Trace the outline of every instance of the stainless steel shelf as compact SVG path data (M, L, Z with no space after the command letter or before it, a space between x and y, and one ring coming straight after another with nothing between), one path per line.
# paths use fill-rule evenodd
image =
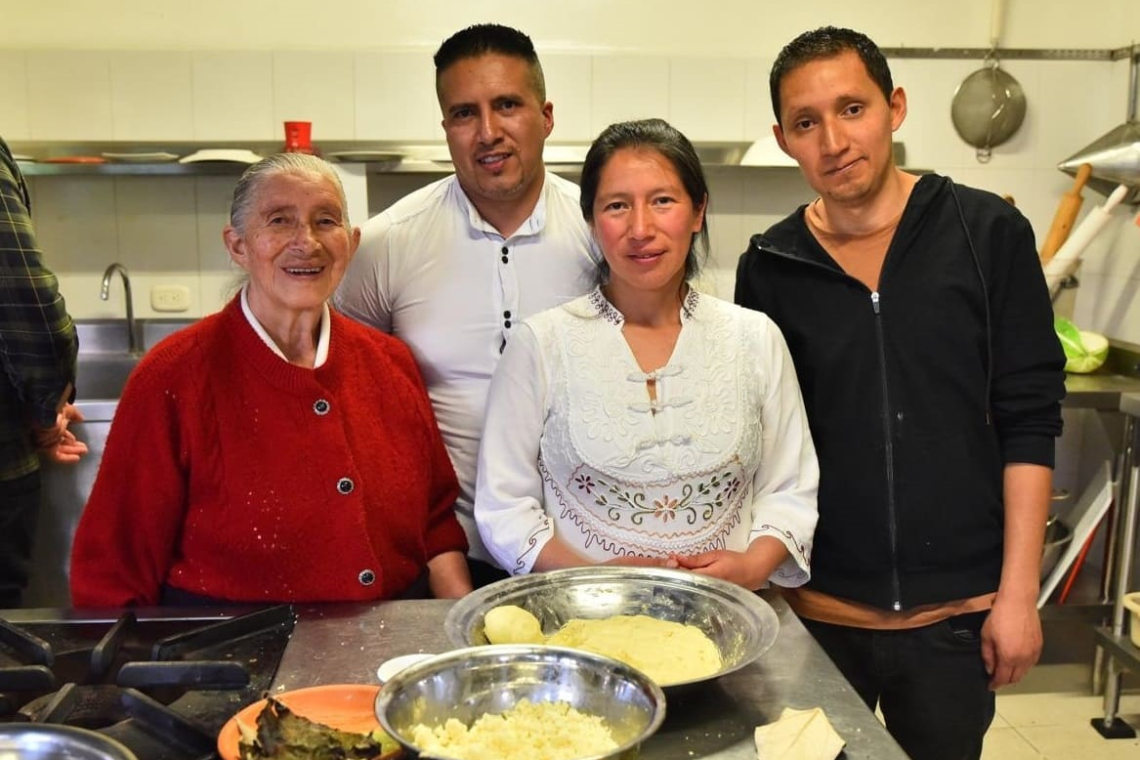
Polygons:
M950 59L968 59L981 60L990 55L994 55L1001 60L1089 60L1112 61L1134 58L1140 55L1140 45L1112 49L1042 48L978 48L955 47L933 48L885 47L881 49L886 58L943 60Z
M1140 649L1133 644L1129 636L1119 635L1114 635L1111 629L1106 627L1098 627L1095 631L1097 643L1109 651L1115 660L1133 672L1140 673Z
M109 160L105 163L44 163L41 159L74 156L100 156L107 153L119 154L165 152L180 156L211 148L244 148L265 157L282 150L282 143L234 140L227 142L193 142L171 143L139 142L14 142L10 144L14 153L31 156L37 161L20 161L20 169L29 177L86 176L166 176L239 175L248 165L239 162L149 163ZM357 162L342 160L338 163L365 165L367 174L450 174L453 170L445 144L344 141L322 141L315 146L319 154L331 157L338 153L362 153L373 152L400 155L401 159ZM736 170L771 170L776 167L740 167L740 160L751 143L741 142L710 142L695 145L706 169L729 168ZM589 145L548 143L546 147L547 166L556 173L575 176L581 171L581 161Z
M127 176L134 175L169 176L238 175L246 168L246 164L234 162L204 162L181 164L176 162L156 163L126 163L110 162L102 164L68 164L18 161L19 168L25 176Z

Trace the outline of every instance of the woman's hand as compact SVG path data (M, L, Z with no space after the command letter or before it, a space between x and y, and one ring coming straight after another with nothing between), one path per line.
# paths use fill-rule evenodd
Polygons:
M677 567L677 565L671 558L665 557L659 557L655 558L636 556L619 556L606 561L600 564L611 566L659 567Z
M451 598L456 599L461 598L472 591L472 584L465 554L459 551L449 551L437 555L428 561L429 587L434 598L441 599Z
M756 567L756 563L748 557L746 553L727 550L716 550L696 555L675 557L675 566L701 574L729 581L750 590L758 590L767 580L767 575L761 576L761 570Z
M766 584L770 575L788 555L787 549L781 541L769 536L761 536L753 541L746 551L714 550L696 555L671 557L670 567L677 567L735 583L749 590L758 590Z

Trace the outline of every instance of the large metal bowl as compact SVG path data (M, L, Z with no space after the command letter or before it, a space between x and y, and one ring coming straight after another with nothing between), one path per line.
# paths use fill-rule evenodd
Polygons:
M126 747L115 739L91 730L64 725L44 724L13 724L0 725L0 759L13 760L137 760L136 756Z
M670 689L719 677L753 662L775 643L779 625L775 611L760 597L732 583L681 570L608 566L593 566L517 576L483 587L458 601L449 611L444 624L449 641L458 646L488 644L483 627L484 614L498 605L518 605L538 617L545 635L551 635L572 618L594 619L638 614L694 626L702 630L719 649L723 665L720 671L706 678L667 685Z
M619 747L609 754L588 756L590 760L634 757L640 744L657 730L665 716L665 698L660 688L641 672L613 659L572 649L537 645L469 647L434 656L402 670L385 683L376 699L375 713L384 730L409 750L419 752L412 740L412 730L418 723L435 728L453 717L469 726L481 715L502 713L524 699L534 702L565 701L579 711L603 717ZM566 758L562 760L583 760L587 758Z

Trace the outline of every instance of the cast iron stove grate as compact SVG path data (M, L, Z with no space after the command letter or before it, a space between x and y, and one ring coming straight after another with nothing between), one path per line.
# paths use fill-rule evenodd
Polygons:
M132 612L125 613L113 624L73 621L24 623L18 626L0 619L0 722L61 723L96 730L123 742L141 760L183 760L213 756L217 732L233 713L257 699L269 688L295 620L293 609L286 604L207 624L200 620L156 619L139 620Z

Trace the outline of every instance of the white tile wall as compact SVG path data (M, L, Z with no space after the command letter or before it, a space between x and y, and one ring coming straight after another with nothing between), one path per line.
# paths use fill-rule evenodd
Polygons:
M441 116L434 88L434 67L430 56L422 53L361 52L355 54L356 138L363 140L442 140Z
M196 225L197 264L200 274L201 315L218 311L229 299L232 294L232 287L241 272L240 268L232 263L223 243L222 232L228 221L234 183L234 177L197 177L195 183Z
M430 53L370 51L248 52L74 52L0 51L0 87L5 107L0 114L0 133L11 139L172 139L188 126L196 140L282 139L281 121L298 117L314 121L314 140L347 138L438 143L442 140ZM1122 121L1127 98L1127 62L1011 61L1002 63L1026 87L1029 109L1022 131L983 165L953 130L949 108L956 87L981 61L892 60L895 82L906 89L910 113L896 137L907 145L908 165L947 173L959 181L1013 197L1042 240L1070 180L1054 165ZM72 177L35 179L36 219L45 248L66 287L78 289L68 303L79 317L119 312L98 300L98 276L107 262L161 249L159 259L138 261L139 276L178 277L195 293L194 313L210 313L227 299L235 274L220 241L234 176L139 181ZM562 53L544 56L549 98L555 105L555 141L585 142L613 121L664 115L697 141L748 140L769 132L772 121L767 86L770 59ZM730 296L736 260L751 234L765 229L814 195L795 169L710 169L712 256L707 272L720 294ZM1140 343L1139 289L1140 233L1119 210L1120 222L1089 248L1074 312L1079 323ZM441 175L374 175L369 178L369 209L373 213ZM1086 189L1085 212L1104 197ZM150 302L139 287L140 314Z
M745 120L747 63L745 59L721 58L671 58L669 64L669 112L656 115L666 118L693 141L741 141L747 139L744 126Z
M621 56L601 55L593 57L591 98L592 110L592 131L595 135L612 123L629 120L656 117L663 117L669 113L670 77L670 66L668 58L657 56Z
M1088 256L1089 269L1078 272L1079 286L1073 320L1083 328L1097 331L1136 344L1140 344L1140 228L1134 223L1137 213L1137 207L1120 208L1114 219L1090 248Z
M24 52L0 50L0 103L4 104L0 112L0 134L6 141L25 140L31 138L28 117L28 83L26 57Z
M772 110L768 80L769 73L775 58L756 58L745 61L745 91L744 98L745 114L744 129L745 139L751 141L770 134L775 118Z
M197 274L197 227L195 217L185 212L195 207L195 177L163 177L127 176L114 179L118 229L119 261L133 271L161 274L183 274L190 268Z
M125 51L112 53L110 57L111 73L113 130L114 139L128 141L192 140L194 136L194 109L191 55L185 52L145 51L135 52Z
M93 51L29 51L26 56L27 65L29 137L36 140L63 140L72 139L113 140L110 53Z
M30 184L34 187L33 215L38 241L48 264L58 276L61 290L74 317L114 316L121 313L121 305L114 308L99 300L100 279L104 267L118 257L118 219L116 211L114 182L101 177L70 177L62 183L55 178L34 178Z
M591 93L592 75L592 59L588 56L561 54L543 56L541 61L547 90L547 99L554 104L554 127L550 140L562 142L590 142L597 134L593 131Z
M283 121L312 121L312 140L319 147L321 140L339 140L354 139L356 130L355 87L355 73L353 55L347 52L310 51L278 52L273 54L273 104L274 124L283 139Z
M922 60L904 59L890 62L895 86L903 88L907 98L908 112L904 123L896 133L896 138L906 145L908 166L931 169L937 167L976 167L975 150L962 141L954 130L951 118L951 102L957 87L966 76L978 66L972 62L953 60Z
M282 126L274 123L273 102L273 62L271 52L210 51L193 53L192 59L194 116L194 138L200 140L268 140L283 137Z

